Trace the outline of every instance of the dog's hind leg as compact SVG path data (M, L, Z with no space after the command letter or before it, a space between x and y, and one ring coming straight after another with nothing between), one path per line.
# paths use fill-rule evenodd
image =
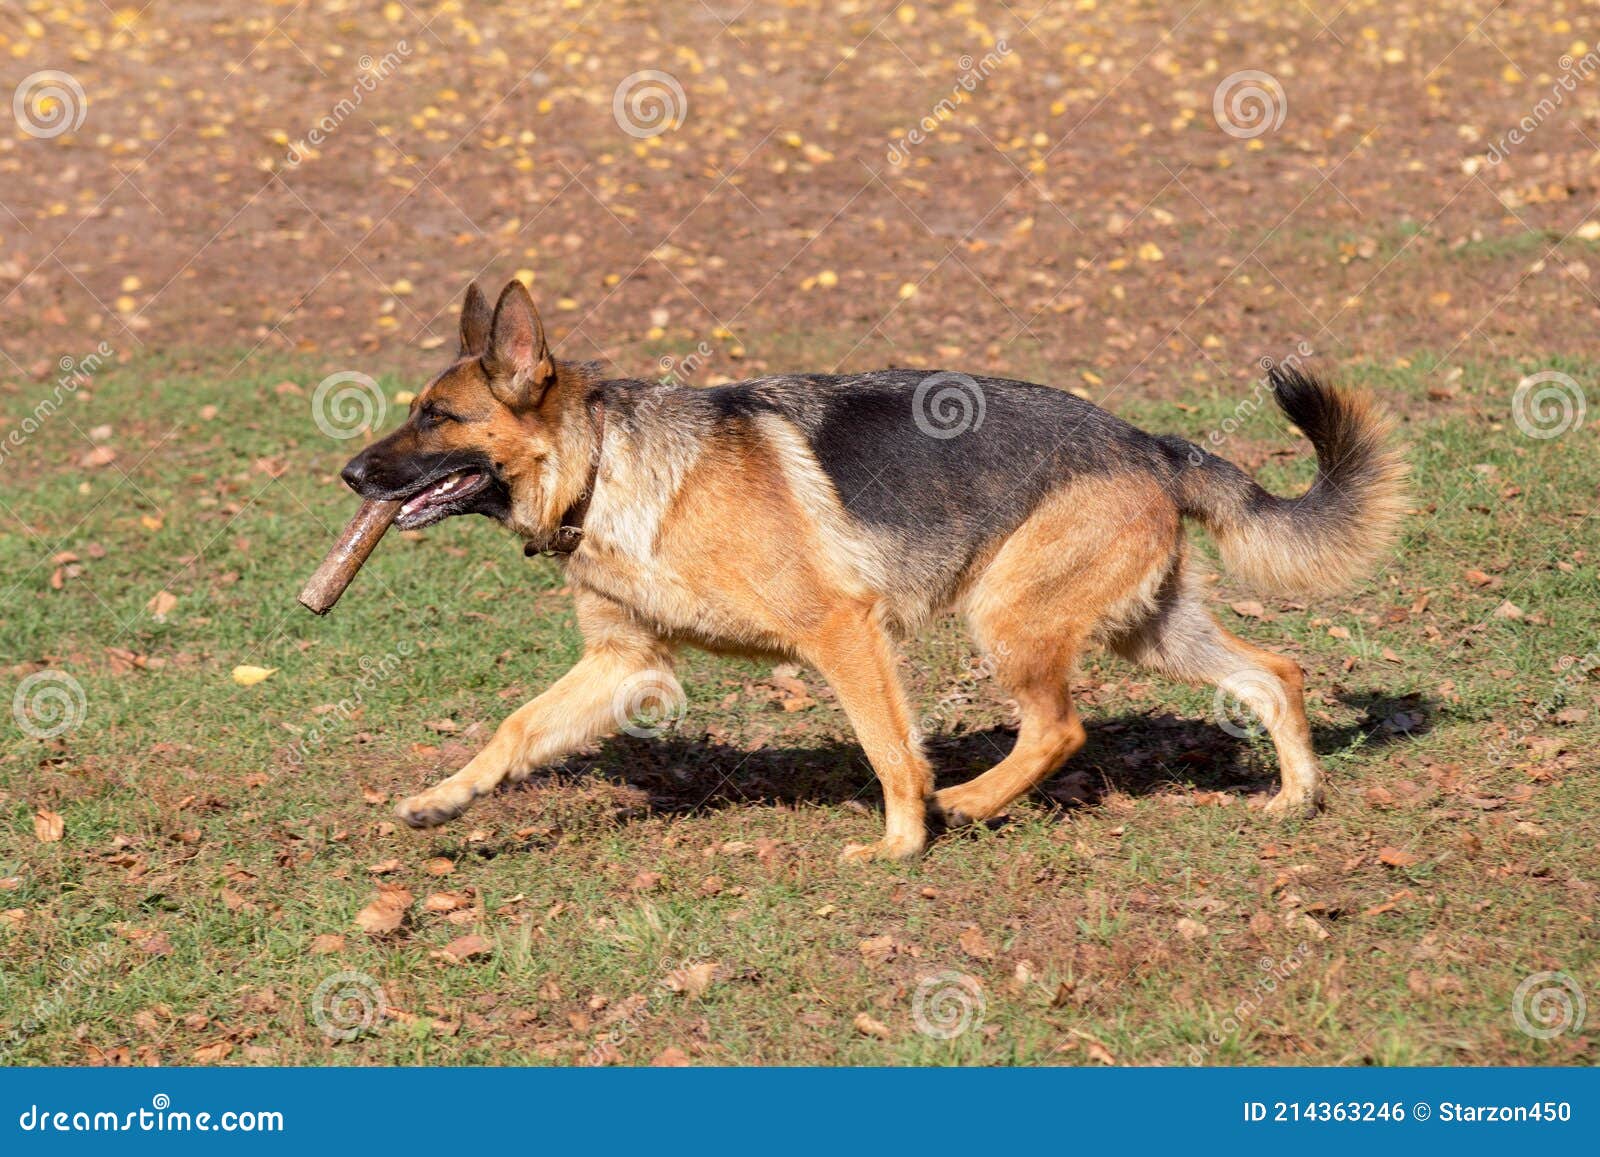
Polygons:
M1218 623L1178 569L1174 570L1160 596L1156 610L1149 617L1110 640L1112 648L1131 661L1185 681L1216 684L1220 698L1226 694L1245 704L1260 720L1273 740L1280 765L1281 789L1264 810L1275 816L1304 818L1315 814L1323 804L1320 770L1312 747L1309 723L1304 710L1303 674L1297 662L1257 647L1231 634Z
M938 791L934 797L934 815L951 828L990 818L1045 779L1086 742L1086 733L1074 707L1068 685L1072 659L1051 648L1042 648L1018 660L1014 652L1003 662L997 676L1015 698L1022 712L1021 726L1014 748L1000 763L968 782Z
M1176 545L1177 515L1170 501L1154 484L1139 479L1086 480L1050 498L1009 538L974 583L965 601L966 614L986 665L1021 708L1021 724L1014 748L1000 763L970 781L936 792L931 811L949 827L991 818L1049 776L1087 741L1071 698L1070 682L1077 656L1102 623L1131 602L1137 606L1169 561Z
M508 779L514 781L584 745L624 727L636 713L670 713L683 703L683 694L672 671L672 656L667 647L626 620L600 599L579 597L578 612L586 643L585 653L567 674L504 721L486 747L454 775L397 805L397 815L412 827L421 828L447 823Z

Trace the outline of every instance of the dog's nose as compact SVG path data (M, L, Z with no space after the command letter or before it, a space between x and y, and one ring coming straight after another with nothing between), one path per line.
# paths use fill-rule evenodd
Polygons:
M341 473L342 480L354 491L361 493L367 472L367 465L364 453L363 454L355 457L345 466Z

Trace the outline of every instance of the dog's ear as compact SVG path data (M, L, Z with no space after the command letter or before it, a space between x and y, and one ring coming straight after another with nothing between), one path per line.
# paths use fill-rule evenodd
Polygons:
M486 348L493 319L493 312L485 296L474 280L469 284L461 311L458 358L483 356Z
M549 353L541 320L527 288L519 281L513 280L502 291L494 310L487 343L482 359L492 392L506 405L520 408L535 404L554 378L554 362Z

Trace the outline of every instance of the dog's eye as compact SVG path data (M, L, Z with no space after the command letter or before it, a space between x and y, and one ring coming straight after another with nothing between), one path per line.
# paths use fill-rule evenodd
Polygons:
M419 426L424 429L431 429L448 422L459 421L458 417L431 405L423 408L419 414Z

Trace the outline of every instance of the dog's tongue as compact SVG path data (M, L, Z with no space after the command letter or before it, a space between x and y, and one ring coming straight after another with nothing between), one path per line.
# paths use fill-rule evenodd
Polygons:
M400 501L367 500L347 525L337 541L299 594L299 602L318 615L324 615L333 607L396 517L402 505Z

